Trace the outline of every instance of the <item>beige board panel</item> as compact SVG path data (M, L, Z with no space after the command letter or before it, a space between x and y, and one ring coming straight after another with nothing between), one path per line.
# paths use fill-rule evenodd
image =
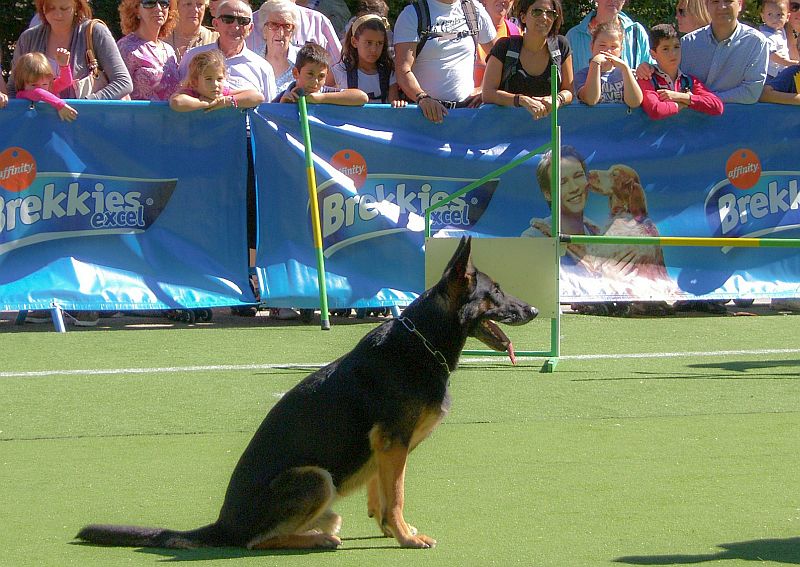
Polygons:
M556 239L543 237L537 238L472 238L472 259L476 267L490 276L501 285L503 290L529 303L539 310L539 318L556 318L558 299L556 291L557 266L556 262L558 246ZM426 289L435 284L440 278L444 269L458 245L460 238L428 238L426 242L425 265L425 275Z

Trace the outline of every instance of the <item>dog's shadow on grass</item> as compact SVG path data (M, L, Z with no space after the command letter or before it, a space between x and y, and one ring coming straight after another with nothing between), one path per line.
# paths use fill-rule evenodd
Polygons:
M135 552L144 554L155 555L164 557L159 561L170 562L183 562L217 560L225 560L241 558L251 558L269 556L300 556L352 551L384 549L401 549L394 540L379 535L369 536L342 538L343 545L335 549L305 549L251 550L233 547L182 549L150 548L136 548ZM384 545L352 545L356 542L368 540L383 540L388 542ZM77 545L94 545L81 542L73 542Z
M631 556L616 558L613 562L634 565L672 565L691 564L724 560L745 560L761 562L800 565L800 537L779 539L766 539L720 544L721 550L715 553L706 554Z

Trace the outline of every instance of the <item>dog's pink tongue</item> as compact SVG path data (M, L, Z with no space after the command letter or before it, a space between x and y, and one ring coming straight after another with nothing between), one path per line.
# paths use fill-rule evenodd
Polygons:
M517 364L516 363L516 359L514 350L513 346L511 342L509 342L508 345L507 349L508 355L513 365Z

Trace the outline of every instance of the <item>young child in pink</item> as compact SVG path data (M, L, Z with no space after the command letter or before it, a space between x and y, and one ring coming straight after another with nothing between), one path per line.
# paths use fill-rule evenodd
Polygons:
M209 50L198 54L190 61L187 79L169 99L170 106L174 111L185 112L197 110L211 111L227 107L242 108L252 108L264 101L263 95L255 89L243 90L232 90L228 87L226 79L227 75L223 55L219 50Z
M652 27L650 31L650 53L656 63L651 79L637 81L643 93L642 108L651 119L662 119L676 114L686 108L711 115L719 115L723 113L723 102L701 82L695 77L687 75L680 70L681 52L681 42L673 26L669 24L660 24Z
M25 54L16 62L12 71L16 85L22 86L22 90L17 90L16 97L37 102L46 102L56 109L60 118L65 121L71 122L77 118L77 111L56 95L70 86L73 80L71 69L69 64L70 52L62 48L57 48L56 61L59 67L59 76L55 79L50 63L44 53L36 52L30 52Z

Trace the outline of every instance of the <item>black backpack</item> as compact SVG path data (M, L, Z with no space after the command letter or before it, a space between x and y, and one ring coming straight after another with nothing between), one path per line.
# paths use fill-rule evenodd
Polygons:
M381 103L388 103L389 90L390 72L388 68L383 65L378 65L378 70L380 90L380 97ZM358 70L357 65L351 68L349 65L345 65L347 73L347 88L358 88Z
M429 6L427 0L411 0L411 4L416 12L418 22L417 29L420 40L417 45L415 56L418 56L428 39L431 38L441 37L445 34L431 30L431 20ZM477 37L479 32L477 9L471 0L461 0L461 5L465 18L468 31L459 32L458 37L462 38L468 35L472 37L475 43L477 52L478 41Z
M523 40L522 36L510 36L507 51L503 63L503 72L499 88L502 90L507 90L509 80L517 71L520 65L519 61ZM561 68L562 56L558 44L557 37L553 36L548 36L547 41L547 46L550 53L550 57L557 68L557 74L559 85L561 80Z

